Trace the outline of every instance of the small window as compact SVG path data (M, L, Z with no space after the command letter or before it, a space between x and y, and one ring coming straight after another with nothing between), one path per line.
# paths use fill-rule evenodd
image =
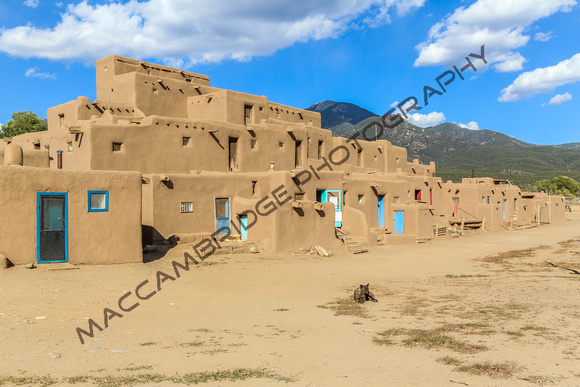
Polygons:
M181 213L186 213L193 212L193 202L181 202Z
M68 142L67 145L68 148L68 152L72 152L73 151L73 147L72 142Z
M279 142L279 147L282 148L284 147L284 142Z
M34 144L34 149L36 150L40 150L41 148L41 144L39 143L34 143L33 146Z
M46 145L44 146L45 150L50 151L50 146L48 145Z
M184 146L188 146L190 143L190 137L182 137L182 145Z
M65 126L64 115L65 114L59 114L59 124L62 128L63 127Z
M358 195L358 202L361 203L362 203L363 199L363 196L365 195Z
M489 196L487 196L487 204L491 204L491 197Z
M88 212L108 212L109 191L88 191Z
M112 144L112 148L113 152L122 151L122 143L118 142L113 142Z
M252 181L252 194L254 195L256 193L256 189L257 181Z
M257 140L251 140L251 149L256 149L256 146Z
M317 158L320 160L322 158L323 150L323 141L318 140L317 154Z

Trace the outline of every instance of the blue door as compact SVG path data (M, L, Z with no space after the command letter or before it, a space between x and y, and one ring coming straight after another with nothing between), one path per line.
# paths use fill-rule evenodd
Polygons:
M385 224L384 213L384 195L378 195L378 209L377 213L378 219L378 227L380 228L384 228Z
M505 198L503 201L503 221L507 220L506 219L506 213L507 201Z
M215 199L215 206L216 228L216 232L224 227L229 229L230 217L229 202L229 198L225 197L219 197Z
M342 211L341 190L321 190L321 202L325 203L326 202L333 202L335 209L335 227L341 227L342 223Z
M240 227L241 239L243 240L247 240L248 236L248 222L247 215L243 215L239 217L240 219Z
M394 230L395 234L404 234L404 211L394 211Z
M57 193L39 192L37 195L37 263L62 262L68 262L68 216L67 193Z

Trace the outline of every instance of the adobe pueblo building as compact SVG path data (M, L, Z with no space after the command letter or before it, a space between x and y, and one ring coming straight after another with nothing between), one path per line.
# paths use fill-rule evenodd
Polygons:
M330 131L321 128L320 114L275 103L264 97L211 87L208 76L112 55L96 62L97 100L81 97L48 110L48 131L8 138L0 144L4 165L0 167L0 223L11 226L0 236L0 252L16 264L35 262L105 263L142 261L142 245L169 240L188 243L210 238L222 240L222 231L237 240L252 242L265 251L293 251L316 244L332 250L349 248L358 253L364 245L408 243L433 237L437 230L454 223L481 227L494 231L513 223L561 221L564 217L563 198L538 194L524 194L516 187L494 179L466 179L460 184L445 182L435 176L435 164L423 165L416 160L408 163L406 150L384 140L365 142L360 135L349 138L333 137Z

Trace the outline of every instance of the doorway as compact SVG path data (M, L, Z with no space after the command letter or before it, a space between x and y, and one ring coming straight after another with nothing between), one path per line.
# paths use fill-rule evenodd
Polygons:
M37 263L62 262L68 262L68 197L67 193L55 193L39 192L37 195Z
M227 228L229 229L230 216L229 203L229 198L225 197L215 197L215 209L216 227L216 231L219 231L220 229Z
M377 213L378 221L378 228L384 228L385 226L384 211L384 195L378 195L377 199L378 199Z
M397 234L404 234L404 211L394 211L394 233Z

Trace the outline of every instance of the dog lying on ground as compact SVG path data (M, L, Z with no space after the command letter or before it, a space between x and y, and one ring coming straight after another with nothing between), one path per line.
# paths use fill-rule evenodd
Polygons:
M369 285L371 284L363 285L361 284L359 288L355 289L354 294L354 301L360 303L365 303L363 302L368 301L372 300L374 302L378 302L378 300L374 297L373 293L369 291Z

